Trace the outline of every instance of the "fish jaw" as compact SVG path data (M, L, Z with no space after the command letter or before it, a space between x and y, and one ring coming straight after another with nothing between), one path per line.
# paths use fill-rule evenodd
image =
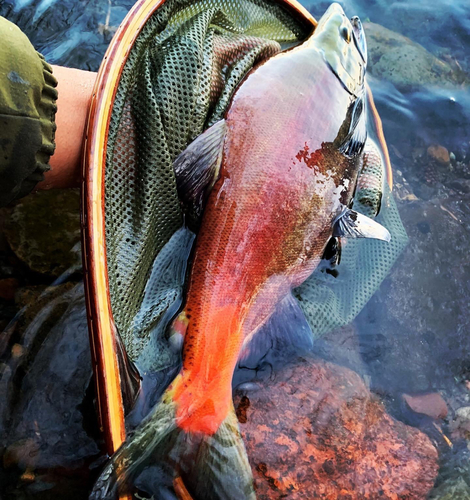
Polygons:
M365 47L365 38L362 27L358 28L360 21L354 21L354 26L346 16L341 6L334 2L321 18L315 30L305 45L321 51L325 60L347 90L357 98L363 90L366 66L366 59L359 48ZM360 32L362 39L358 45L357 37Z

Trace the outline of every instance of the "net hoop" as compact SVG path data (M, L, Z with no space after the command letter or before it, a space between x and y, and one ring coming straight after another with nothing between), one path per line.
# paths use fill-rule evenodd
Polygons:
M125 425L117 351L116 331L111 306L106 255L105 226L105 173L107 140L114 100L122 72L132 47L146 23L165 0L140 0L131 9L117 30L106 52L99 70L92 97L84 144L81 209L83 265L87 315L93 367L96 384L100 428L104 435L107 453L110 455L116 451L125 439ZM313 30L317 23L311 14L295 0L270 0L283 6L298 20Z

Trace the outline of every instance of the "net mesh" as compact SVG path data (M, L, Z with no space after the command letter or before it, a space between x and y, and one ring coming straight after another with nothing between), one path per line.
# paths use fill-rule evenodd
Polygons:
M145 25L132 48L122 74L113 106L108 138L105 178L105 222L110 294L114 319L129 356L143 370L158 370L173 363L176 357L165 337L165 326L181 305L188 257L194 236L183 227L183 218L177 194L172 164L177 155L196 137L223 116L234 90L253 65L287 47L298 43L309 34L308 29L278 4L260 0L167 0ZM392 232L392 244L370 241L352 241L345 245L337 279L319 270L295 292L317 336L354 318L382 281L405 243L406 237L391 195L387 192L379 220Z

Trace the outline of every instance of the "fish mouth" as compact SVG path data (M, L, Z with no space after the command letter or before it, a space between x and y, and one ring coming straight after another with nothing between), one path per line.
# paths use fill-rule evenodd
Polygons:
M341 6L337 3L333 3L321 18L311 38L312 45L322 52L327 63L349 92L357 97L363 90L365 70L366 70L367 51L364 31L360 19L356 16L349 20L346 16Z

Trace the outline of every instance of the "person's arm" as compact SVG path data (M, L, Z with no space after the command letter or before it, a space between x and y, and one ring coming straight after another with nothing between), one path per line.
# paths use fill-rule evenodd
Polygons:
M97 73L57 66L53 66L53 74L58 82L57 88L58 92L56 120L57 129L55 136L56 147L55 152L51 157L49 162L51 169L44 174L44 181L38 183L36 190L45 190L55 188L79 187L81 171L81 156L86 122L93 89Z

